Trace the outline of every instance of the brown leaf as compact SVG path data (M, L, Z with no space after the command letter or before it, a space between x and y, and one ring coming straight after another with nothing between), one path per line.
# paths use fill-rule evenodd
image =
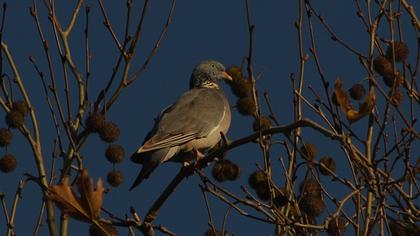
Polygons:
M101 207L103 203L103 193L104 191L102 179L98 178L96 190L94 189L93 182L92 178L88 174L87 170L83 170L79 176L76 183L78 191L81 196L81 203L85 210L86 209L89 215L93 219L98 219L100 214Z
M357 121L367 115L370 114L373 109L375 105L375 101L376 99L373 90L370 90L370 91L366 99L359 107L359 111L350 113L347 113L347 117L350 122L352 123Z
M89 227L89 233L90 235L101 236L118 236L118 232L116 228L112 225L105 222L96 222Z
M69 180L66 176L60 184L51 186L49 188L50 197L65 214L69 214L71 217L81 221L92 222L100 218L100 211L103 201L103 194L104 190L101 179L98 179L97 184L96 190L94 189L92 180L88 174L87 170L83 170L78 177L76 183L78 191L80 195L79 197L76 192L69 183Z
M346 113L350 110L352 110L353 109L351 105L350 99L348 95L345 90L342 89L342 83L340 79L337 79L335 83L335 90L334 90L338 104L339 104L341 109Z
M371 91L370 91L365 101L359 106L359 110L357 111L352 107L351 102L347 93L343 90L341 81L338 78L335 83L335 90L334 90L338 104L340 105L340 107L346 115L347 119L352 123L357 121L367 115L373 110L375 103L375 95L372 89Z

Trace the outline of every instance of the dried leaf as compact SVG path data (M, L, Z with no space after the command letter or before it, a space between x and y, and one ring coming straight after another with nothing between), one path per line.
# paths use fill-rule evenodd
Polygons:
M342 83L340 79L337 79L335 83L335 93L337 101L340 106L341 109L346 113L351 110L353 110L352 106L351 105L350 99L348 95L345 90L342 89Z
M112 225L105 222L99 222L92 224L89 228L89 233L90 235L105 236L118 236L118 232L116 228Z
M372 89L371 91L370 91L365 101L359 106L359 110L357 111L352 107L351 102L347 93L343 90L341 81L338 78L335 83L335 90L334 90L336 97L338 103L339 103L340 107L345 113L348 120L352 123L357 121L367 115L373 110L375 103L375 95Z
M50 186L49 190L50 194L49 196L65 214L69 214L71 217L81 221L92 222L100 218L100 211L103 201L103 194L104 190L101 179L98 179L97 184L96 190L94 189L92 180L88 174L87 170L83 170L78 177L77 182L76 180L77 189L80 195L80 198L76 192L69 183L69 179L65 177L60 184L56 185Z
M98 178L96 190L94 189L92 177L91 179L86 170L83 170L78 178L76 183L78 191L81 196L81 203L84 209L88 210L89 216L93 219L99 218L101 207L103 203L103 193L104 191L102 179Z
M355 122L367 115L370 114L373 109L375 105L375 95L373 91L374 90L371 90L368 95L366 99L359 107L359 111L346 114L348 119L351 123Z

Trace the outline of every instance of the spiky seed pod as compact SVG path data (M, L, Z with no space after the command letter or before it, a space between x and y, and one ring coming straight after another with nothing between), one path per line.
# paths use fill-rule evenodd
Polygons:
M212 171L212 175L215 180L219 182L223 182L226 181L227 178L225 177L224 172L225 164L223 160L221 161L217 161L214 165Z
M13 102L12 107L12 109L16 110L22 113L24 116L28 114L29 110L29 108L25 102L21 100L20 100Z
M283 188L282 187L281 191L276 191L276 195L274 199L273 198L273 202L277 207L281 207L286 205L288 201L288 199L286 195L285 194L285 189Z
M394 81L396 84L396 86L398 86L404 83L404 78L399 71L398 73L397 71L397 75L390 74L389 76L383 76L383 80L386 86L390 87L391 89L394 85Z
M124 149L121 145L115 144L110 144L107 148L105 152L105 155L108 161L112 163L119 163L123 160L125 153Z
M18 110L13 109L9 111L6 116L6 123L7 123L9 127L13 128L17 128L22 126L24 124L25 118L24 114L18 111Z
M389 225L391 233L392 236L403 235L405 235L405 232L406 230L403 222L399 220L391 220L389 223Z
M321 187L317 180L313 179L305 179L300 185L300 194L303 196L308 195L312 195L318 197L322 196L321 195Z
M213 229L210 228L205 232L204 236L222 236L222 232L216 229L214 233Z
M299 207L300 205L302 211L311 216L318 216L325 210L326 206L322 198L320 197L315 196L311 195L307 195L303 197L302 198L299 204Z
M260 117L261 121L261 130L265 130L270 128L271 126L271 122L270 118L265 116L262 116ZM253 129L254 131L258 131L260 127L260 123L258 119L255 119L253 125Z
M10 144L12 140L13 136L12 132L9 129L5 128L0 128L0 146L3 147Z
M122 172L114 170L111 170L107 175L107 181L111 186L116 187L120 186L124 179Z
M395 61L398 62L406 60L408 58L409 50L407 45L403 42L398 41L394 43ZM391 43L387 49L386 56L391 62L393 59L393 54L392 45Z
M266 201L270 199L270 190L268 185L267 182L260 182L255 189L257 195L261 200Z
M383 56L378 56L374 61L373 65L376 72L383 76L393 76L393 66L391 62L385 57Z
M415 223L409 222L405 222L406 226L406 231L405 229L406 235L413 236L418 235L416 236L420 235L420 225Z
M249 79L239 78L233 78L232 82L231 80L230 83L231 89L234 94L235 95L239 98L243 98L251 95L252 93L252 85L250 80Z
M105 117L102 113L98 113L94 112L96 113L89 113L87 117L85 122L86 124L86 129L90 132L97 132L104 126L105 122Z
M14 155L10 154L5 154L0 160L0 171L7 173L11 172L16 169L17 163L17 161Z
M322 158L321 158L319 162L319 171L324 175L330 175L330 172L327 170L329 170L334 173L336 172L336 165L335 161L332 157L326 156Z
M404 96L402 92L400 90L396 90L396 92L395 90L392 97L392 101L398 106L400 105L402 101Z
M390 220L389 222L389 226L391 233L390 235L395 236L415 236L420 235L420 225L411 222L407 220Z
M106 223L100 222L102 229L96 225L95 224L91 224L89 228L89 236L108 236L112 235L113 236L117 236L118 234L118 232L116 228L112 225ZM105 230L106 232L102 231Z
M243 75L242 76L242 71L240 67L233 65L229 67L226 70L226 71L234 80L237 79L242 79Z
M248 97L244 97L237 100L237 108L240 114L244 115L245 116L250 115L254 115L256 112L256 106L252 96L246 96Z
M100 138L104 141L110 143L114 142L119 138L120 132L119 128L117 124L112 122L108 122L106 121L99 131Z
M413 170L415 175L420 174L420 166L416 166L416 168L415 166Z
M306 160L311 161L315 159L315 157L318 153L318 151L315 145L310 143L305 143L307 144L302 145L300 149L301 151L302 158Z
M339 217L331 220L328 225L327 231L330 236L339 236L344 235L345 225L346 225L346 221L343 217Z
M359 83L355 83L349 90L349 93L352 99L356 100L360 100L365 96L366 92L366 91L363 85Z
M223 177L224 175L226 179L232 181L236 180L239 176L240 174L240 167L236 164L232 162L228 162L230 163L225 163L223 169Z
M259 184L261 183L265 183L267 182L265 174L263 171L255 171L249 176L248 181L248 182L251 187L251 188L256 189Z

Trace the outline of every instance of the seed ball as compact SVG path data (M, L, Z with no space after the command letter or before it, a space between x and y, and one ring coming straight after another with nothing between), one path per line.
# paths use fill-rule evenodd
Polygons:
M391 235L405 235L406 228L405 227L403 222L399 220L392 220L389 222L390 232L391 230Z
M217 161L214 165L212 171L212 175L215 180L219 182L223 182L227 179L224 174L225 165L223 160L221 161Z
M91 224L89 228L89 236L110 236L108 235L117 236L118 234L118 232L116 228L112 225L102 222L100 222L101 228L94 224ZM105 230L106 232L103 231Z
M266 201L270 199L270 190L268 186L267 182L263 183L259 183L255 189L257 196L262 200Z
M352 99L356 100L360 100L365 96L366 92L366 91L363 85L359 83L357 83L353 85L351 89L349 89L349 92Z
M10 144L12 140L13 136L12 132L9 129L5 128L0 128L0 146L3 147Z
M29 112L29 108L25 102L21 100L20 100L13 102L12 108L22 113L24 116L28 114Z
M256 112L256 106L254 101L252 97L250 96L246 96L248 97L245 97L238 99L237 104L237 106L239 113L245 116L250 115L254 115Z
M395 92L394 90L394 93L392 97L392 101L398 106L400 105L403 100L404 95L403 94L400 90L396 90Z
M305 179L300 185L300 193L302 196L309 195L314 195L312 196L320 197L321 195L321 187L319 183L314 179Z
M378 56L374 61L373 65L376 72L381 75L384 76L389 76L387 77L393 76L393 66L392 64L386 57L382 56Z
M265 116L261 116L261 130L265 130L270 128L271 126L271 122L270 118L269 118ZM253 130L255 131L259 131L260 125L260 123L258 119L255 119L253 125Z
M107 148L105 152L105 155L108 161L112 163L119 163L123 160L125 153L124 149L121 145L115 144L110 144Z
M236 164L231 162L229 163L225 163L224 165L223 172L223 176L225 176L227 180L233 181L235 180L239 177L240 173L240 167Z
M418 224L407 221L405 222L406 226L406 231L405 229L406 235L412 236L416 235L420 235L420 225L418 225Z
M394 42L395 60L396 62L400 62L405 60L408 58L409 50L407 44L403 42L401 42L397 41L399 42ZM386 57L391 61L393 60L393 56L392 43L388 48L386 53Z
M89 113L88 117L86 119L86 129L91 132L98 132L104 126L105 122L105 116L101 113Z
M404 78L399 71L398 71L396 75L392 74L391 74L388 76L383 76L383 80L386 86L390 87L391 89L394 85L394 81L396 84L396 86L403 84L405 79Z
M243 75L242 77L242 71L240 67L233 65L231 66L226 69L226 73L228 73L234 80L237 79L242 79Z
M17 110L13 109L9 111L6 116L6 122L10 128L16 128L20 127L24 124L25 118L24 114Z
M112 122L105 122L104 124L99 131L100 138L104 141L110 143L114 142L115 141L119 138L120 132L118 125Z
M326 156L326 157L321 158L319 162L319 171L324 175L330 175L330 172L327 170L329 170L334 173L336 172L336 165L335 160L331 157Z
M322 198L320 197L315 196L311 195L305 195L301 200L299 206L301 207L302 211L311 216L318 216L325 210L326 206Z
M256 189L259 184L261 183L265 183L267 182L265 174L263 171L255 171L249 176L248 181L248 182L251 187L251 188Z
M249 79L239 78L234 78L231 82L230 84L232 91L237 97L242 98L246 97L251 95L252 91L252 85L250 80Z
M110 171L107 176L107 181L111 186L116 187L120 186L123 181L124 178L122 172L114 170L112 171Z
M330 236L339 236L344 235L345 226L346 224L346 220L342 217L338 217L340 218L335 218L330 221L328 225L327 231Z
M17 161L14 155L10 154L5 154L0 160L0 171L6 173L7 173L11 172L16 169L17 163Z
M274 199L273 198L273 202L277 207L281 207L284 206L288 203L288 199L285 194L284 196L285 190L286 189L282 188L282 192L278 191L276 191L276 195Z
M211 229L209 229L205 232L204 236L222 236L222 232L216 229L214 233L213 229L209 228Z
M306 160L311 161L315 159L315 157L318 153L318 151L315 145L310 143L305 143L307 144L302 145L300 149L301 150L302 158Z

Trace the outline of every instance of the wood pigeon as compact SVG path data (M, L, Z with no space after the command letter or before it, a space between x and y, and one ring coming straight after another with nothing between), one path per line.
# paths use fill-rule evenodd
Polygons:
M175 103L161 112L160 116L155 121L154 128L149 132L140 148L131 157L132 161L143 165L142 169L130 189L131 190L142 182L146 178L162 163L168 161L179 161L184 162L192 157L199 158L203 157L203 152L212 148L221 140L221 132L225 135L229 128L231 120L231 113L228 101L218 84L219 80L225 79L232 80L232 77L225 72L225 67L219 62L212 60L206 60L199 63L193 70L190 80L190 90L181 95Z

